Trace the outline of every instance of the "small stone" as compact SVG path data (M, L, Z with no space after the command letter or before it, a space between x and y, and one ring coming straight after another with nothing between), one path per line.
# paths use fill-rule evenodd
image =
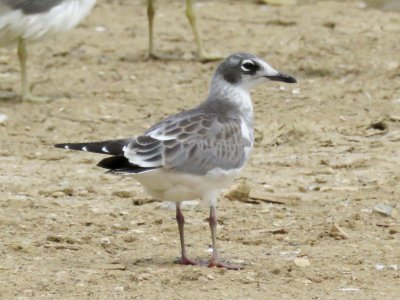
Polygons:
M103 245L107 245L111 244L111 242L110 238L106 237L102 237L104 238L101 238L101 244Z
M152 275L148 273L145 273L138 275L138 280L140 281L149 280L151 276Z
M56 282L59 283L66 283L69 279L70 278L69 274L65 271L61 271L57 273L56 274Z
M248 184L244 180L235 184L228 192L224 193L225 197L232 201L237 200L235 201L240 201L244 202L248 201L250 192L250 188Z
M307 258L303 257L298 257L300 258L295 258L293 261L295 265L296 266L300 268L310 267L308 266L310 266L310 262Z
M46 215L46 219L50 219L56 221L58 219L58 215L55 213L50 213Z
M108 270L122 270L122 271L126 270L126 266L121 264L104 264L99 266L99 269Z
M276 275L280 274L281 270L279 268L275 268L270 272L275 275Z
M95 32L104 32L108 29L106 27L102 26L96 26L94 29Z
M154 223L157 225L159 225L163 223L163 219L161 218L154 220Z
M66 195L63 191L57 191L53 193L52 192L52 196L55 198L57 198L64 197Z
M131 235L127 235L123 237L124 242L129 243L131 243L137 240L137 238L135 236Z
M72 188L68 187L66 189L65 187L62 191L65 195L72 196L73 196L74 191L73 190Z
M132 198L134 196L133 193L132 193L128 191L114 191L113 194L114 195L121 198Z
M341 229L339 225L335 223L336 224L333 224L330 232L330 236L334 237L334 238L339 240L340 239L348 239L348 235Z
M305 187L301 186L299 186L298 189L300 192L305 193L307 192L307 189Z
M64 241L64 237L60 235L50 235L46 237L46 240L49 241L57 243L60 243Z
M265 190L266 191L272 193L274 192L274 190L272 186L267 184L264 184L263 186Z
M119 292L124 292L125 289L124 286L116 286L115 288L114 286L114 291Z
M0 114L0 124L6 123L4 122L8 119L7 115L3 114Z
M392 212L390 216L392 219L397 220L399 219L399 210L397 208L393 208Z
M392 206L387 204L382 203L374 206L374 211L378 213L392 218L393 219L397 220L399 217L399 213L398 209Z

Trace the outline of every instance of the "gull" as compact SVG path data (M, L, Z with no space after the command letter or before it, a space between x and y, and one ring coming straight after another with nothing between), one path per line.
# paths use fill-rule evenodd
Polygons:
M197 48L197 55L199 60L204 62L209 61L215 60L219 60L221 57L217 55L213 55L206 52L203 46L202 40L199 32L197 26L196 15L193 6L192 0L186 0L186 8L185 12L191 27L195 40ZM147 13L148 17L149 39L149 58L160 58L154 51L153 42L153 26L154 22L155 10L153 3L153 0L147 0Z
M221 267L229 269L236 269L240 267L223 262L219 257L216 242L217 218L216 211L217 197L221 190L229 187L245 165L254 142L253 131L253 107L250 95L250 90L258 84L268 81L297 82L294 77L278 72L262 59L254 55L246 53L235 53L226 58L217 68L212 78L207 99L196 107L171 116L154 125L141 135L129 138L97 142L56 144L54 147L106 154L110 156L100 161L98 166L117 174L130 174L142 185L147 193L157 200L176 202L176 218L178 225L181 247L180 263L192 265L200 263L187 257L184 236L184 217L180 206L183 201L199 199L210 208L209 221L213 249L212 258L208 263L208 267Z
M21 71L21 96L22 100L38 102L47 100L48 99L35 96L30 93L27 68L26 64L28 55L26 43L36 42L57 35L74 27L87 16L95 4L96 0L0 0L0 46L5 46L18 43L18 54Z

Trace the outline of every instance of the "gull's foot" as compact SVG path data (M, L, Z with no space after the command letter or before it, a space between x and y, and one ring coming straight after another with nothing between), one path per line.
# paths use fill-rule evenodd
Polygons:
M153 53L149 53L146 58L146 60L167 60L165 61L172 60L179 60L180 58L180 57L172 55L160 54Z
M50 98L48 97L42 97L33 95L30 93L26 93L21 96L22 101L24 101L36 103L45 103L50 101Z
M238 265L233 264L229 264L218 260L212 259L211 259L208 264L208 267L211 268L224 268L230 270L238 270L243 269L243 267Z
M186 265L201 265L201 262L198 262L194 260L190 259L186 257L181 257L180 259L176 261L177 264Z
M205 52L198 54L198 60L201 62L210 62L220 60L224 58L224 57L218 54L210 54Z
M216 54L209 54L204 52L199 54L198 53L197 58L193 55L185 55L179 56L181 55L163 54L149 53L146 59L149 60L163 60L167 61L176 60L182 60L186 61L193 60L197 60L203 63L215 61L223 59L224 57L220 55Z

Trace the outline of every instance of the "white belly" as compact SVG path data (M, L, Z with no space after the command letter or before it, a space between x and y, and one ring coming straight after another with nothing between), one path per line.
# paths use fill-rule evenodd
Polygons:
M230 186L235 178L237 178L240 172L240 169L225 171L218 169L211 171L204 176L177 173L160 169L153 170L134 175L134 178L140 182L146 191L154 198L158 200L178 202L182 201L195 200L200 199L208 204L216 204L217 196L220 191Z
M20 10L10 10L0 4L0 46L4 46L8 44L15 43L19 38L23 38L29 42L36 41L54 36L70 29L74 27L86 17L95 4L96 0L66 0L54 7L47 12L35 14L26 15Z

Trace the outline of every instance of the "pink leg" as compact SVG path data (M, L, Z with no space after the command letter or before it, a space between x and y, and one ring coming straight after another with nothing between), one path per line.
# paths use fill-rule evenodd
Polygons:
M181 248L181 257L179 261L180 264L187 265L198 265L199 263L195 261L188 258L186 254L184 236L184 226L185 220L180 208L181 204L179 201L176 205L176 218L178 225L180 238Z
M219 260L216 243L217 218L216 215L216 207L211 205L210 210L209 224L211 231L212 241L212 245L213 251L211 260L209 262L208 267L212 267L225 268L231 270L238 270L242 268L240 266L228 264L223 262Z

